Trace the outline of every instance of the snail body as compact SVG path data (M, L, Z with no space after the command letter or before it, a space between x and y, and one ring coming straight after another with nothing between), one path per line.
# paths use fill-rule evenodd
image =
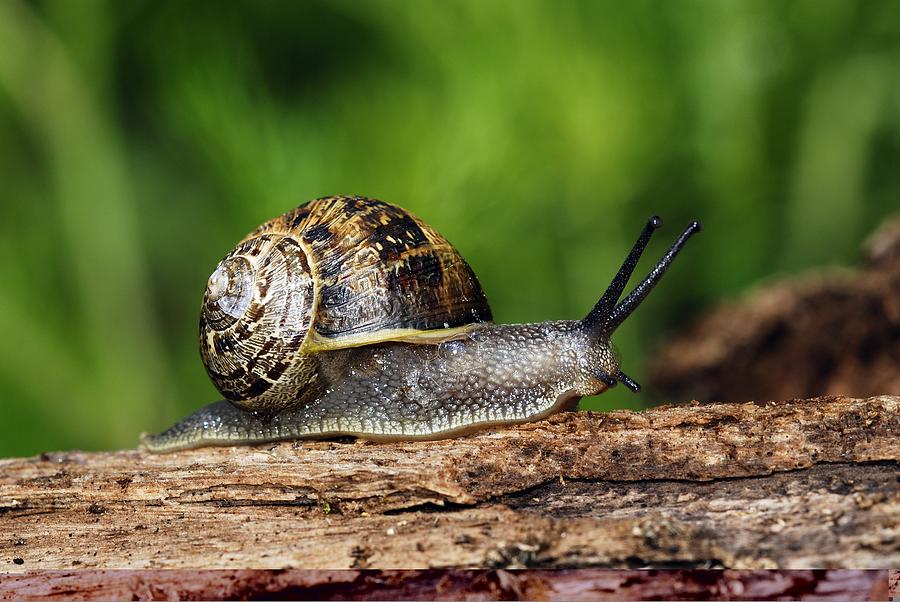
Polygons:
M526 422L575 407L582 396L599 394L619 382L636 391L639 385L622 372L608 337L644 299L700 224L693 221L645 279L621 302L621 294L659 219L651 218L604 295L584 319L526 324L495 324L481 286L468 264L444 238L412 215L393 205L360 197L329 197L312 201L255 229L221 262L207 284L200 324L201 356L214 383L226 399L203 408L158 435L143 437L149 451L162 452L203 446L254 443L283 439L349 436L385 440L432 439L454 436L494 425Z

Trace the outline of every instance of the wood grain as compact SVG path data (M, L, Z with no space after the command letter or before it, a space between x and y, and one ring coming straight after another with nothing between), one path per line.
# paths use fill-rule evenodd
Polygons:
M196 569L297 568L310 569L518 567L567 568L579 567L886 568L900 566L900 398L886 396L861 399L835 397L767 403L668 406L642 412L570 413L532 424L447 441L380 444L356 442L295 442L252 447L212 448L160 455L134 450L105 453L66 452L0 461L0 565L9 573L51 569Z
M608 569L450 570L359 570L325 571L294 569L283 571L227 570L200 571L185 570L101 570L55 571L0 577L0 598L22 598L44 600L203 600L255 599L334 600L539 600L596 601L667 599L672 600L813 600L817 602L891 599L888 570L806 570L784 571L736 570L612 570Z

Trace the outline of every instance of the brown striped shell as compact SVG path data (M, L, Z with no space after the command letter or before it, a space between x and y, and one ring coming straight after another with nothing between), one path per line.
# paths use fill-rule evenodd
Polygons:
M258 227L221 261L210 278L203 302L200 324L200 352L211 379L225 397L244 409L267 412L302 403L318 393L315 354L332 350L391 341L434 343L456 336L472 324L491 320L492 315L483 291L472 270L452 245L432 228L399 207L363 197L328 197L311 201Z

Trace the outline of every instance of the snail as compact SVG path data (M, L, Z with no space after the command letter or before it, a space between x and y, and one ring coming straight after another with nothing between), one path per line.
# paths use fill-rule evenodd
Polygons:
M484 293L470 266L447 240L415 216L394 205L362 197L333 197L316 199L263 224L243 239L218 265L206 284L200 322L200 352L210 378L225 399L204 407L158 435L142 436L144 447L155 453L203 446L257 443L285 439L349 436L378 440L437 439L465 434L485 427L534 421L560 411L574 409L581 397L598 394L620 382L635 392L640 386L621 370L609 337L647 296L691 236L700 230L699 222L691 222L646 277L620 302L620 297L653 232L662 224L660 218L651 216L605 293L583 319L525 324L495 324Z

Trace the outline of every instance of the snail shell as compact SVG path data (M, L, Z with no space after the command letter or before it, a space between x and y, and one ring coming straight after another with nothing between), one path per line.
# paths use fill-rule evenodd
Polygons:
M435 343L458 335L470 325L492 320L490 308L476 276L457 250L431 227L399 207L368 198L335 196L314 200L263 224L247 236L221 261L209 279L203 302L200 323L200 352L208 374L224 397L243 409L269 414L307 401L321 392L315 355L324 351L396 341Z

